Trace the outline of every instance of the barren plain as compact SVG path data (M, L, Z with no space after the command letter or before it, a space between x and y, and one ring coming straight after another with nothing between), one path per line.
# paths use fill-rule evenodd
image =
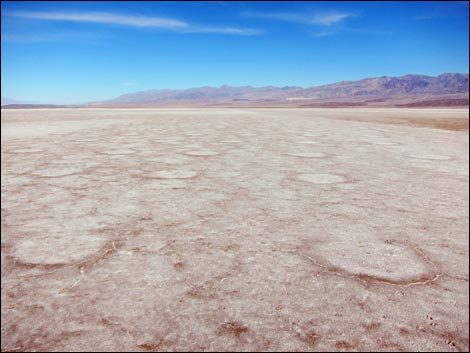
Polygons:
M1 285L2 351L300 351L376 351L469 351L469 160L468 109L356 109L109 109L2 110L1 171Z

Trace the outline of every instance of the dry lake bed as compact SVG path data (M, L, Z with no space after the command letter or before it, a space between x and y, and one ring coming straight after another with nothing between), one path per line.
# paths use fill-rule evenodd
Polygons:
M1 165L1 351L260 351L355 351L469 351L469 158L468 109L368 109L109 109L2 110Z

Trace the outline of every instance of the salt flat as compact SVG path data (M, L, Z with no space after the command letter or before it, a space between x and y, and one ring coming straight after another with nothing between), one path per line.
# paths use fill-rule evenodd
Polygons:
M468 109L58 109L50 110L2 110L1 172L2 258L1 263L2 351L85 351L269 350L468 351L469 347L469 151L468 131L435 127L436 120L468 121Z

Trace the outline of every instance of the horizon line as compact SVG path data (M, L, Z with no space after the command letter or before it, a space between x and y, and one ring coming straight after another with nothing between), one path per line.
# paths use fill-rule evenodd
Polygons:
M242 88L247 87L255 89L274 87L275 88L295 88L304 89L313 88L348 82L355 82L368 79L387 78L400 78L408 76L421 76L437 78L437 77L448 74L469 75L469 72L445 72L437 75L417 74L410 73L398 76L391 76L385 75L368 77L352 80L345 80L310 86L300 86L292 85L278 86L274 85L256 86L248 85L236 86L232 86L228 84L224 84L219 86L195 86L183 88L158 88L141 90L124 93L118 96L111 98L99 100L89 100L76 103L54 103L38 102L35 100L10 98L6 96L1 96L2 99L14 101L13 103L2 104L2 106L19 104L24 105L75 105L95 103L103 102L115 99L125 95L134 94L151 91L181 91L193 89L211 88L218 89L225 87L234 88ZM22 103L24 102L30 102L28 103Z

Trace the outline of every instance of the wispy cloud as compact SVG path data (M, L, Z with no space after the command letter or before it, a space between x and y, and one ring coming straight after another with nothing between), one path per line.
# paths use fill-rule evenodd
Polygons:
M132 86L136 86L139 84L135 82L125 82L124 84L123 82L123 86L130 86L128 87Z
M468 8L469 6L469 2L467 1L448 1L451 3L462 6Z
M368 29L362 28L347 28L343 31L356 34L369 35L389 36L394 34L394 32L390 30L384 30L369 28Z
M214 33L218 34L239 35L246 36L259 35L264 33L264 30L244 28L226 27L198 27L194 26L196 27L191 27L182 31L188 33Z
M428 10L414 17L415 20L432 20L444 18L454 18L466 16L468 17L468 9L469 5L467 1L447 1L443 2L439 2L431 3ZM461 10L465 8L464 12Z
M220 34L243 35L256 35L264 33L260 30L247 28L229 27L198 26L181 20L168 18L131 15L127 15L99 12L84 12L74 13L52 12L7 12L6 16L37 20L80 22L96 23L101 24L125 26L144 28L156 28L170 30L182 33L209 33Z
M189 26L186 22L173 19L154 17L137 16L121 15L109 13L88 12L80 13L69 13L47 12L12 12L7 14L7 15L15 17L44 20L82 22L90 22L106 24L113 24L127 26L139 27L174 28L184 28Z
M439 16L431 14L424 14L422 15L416 16L415 19L418 20L429 20L434 19Z
M68 40L81 41L85 41L88 43L92 43L103 38L102 36L93 33L75 32L65 32L53 33L48 32L44 33L35 33L31 34L19 33L1 33L1 41L4 42L29 43L53 42L70 41Z
M250 12L245 12L241 15L245 16L243 17L266 19L276 20L290 22L299 23L309 25L326 26L330 26L339 23L348 18L354 17L356 15L348 12L330 11L328 12L302 13L282 12L272 13Z
M314 33L313 36L316 37L324 37L331 36L337 33L338 32L332 31L321 31L323 32Z

